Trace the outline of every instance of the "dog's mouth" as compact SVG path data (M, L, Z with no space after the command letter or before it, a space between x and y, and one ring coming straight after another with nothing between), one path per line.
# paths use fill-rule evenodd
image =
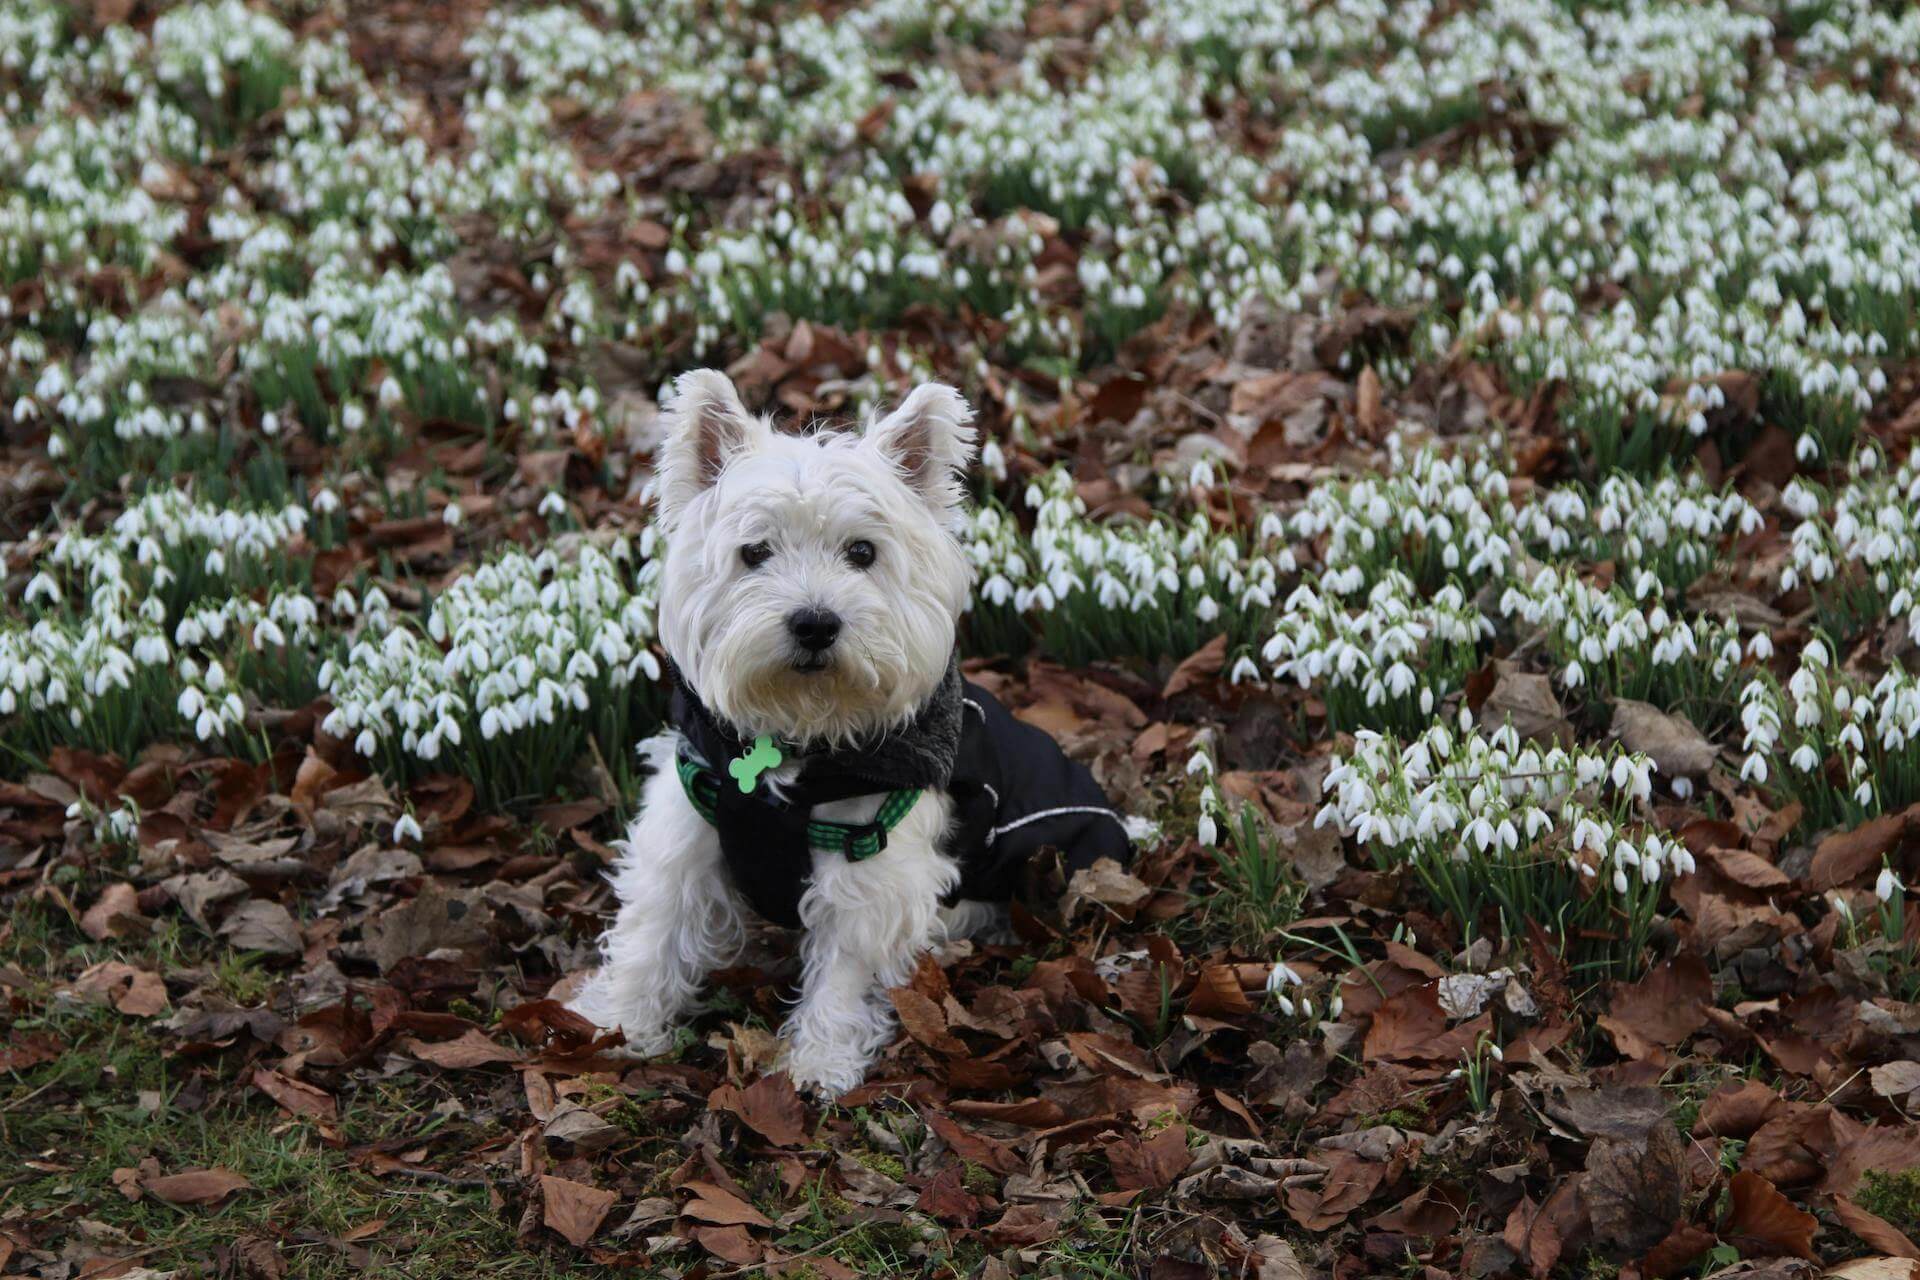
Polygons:
M826 653L808 653L795 658L790 664L791 669L796 673L804 675L816 674L827 670L832 663Z

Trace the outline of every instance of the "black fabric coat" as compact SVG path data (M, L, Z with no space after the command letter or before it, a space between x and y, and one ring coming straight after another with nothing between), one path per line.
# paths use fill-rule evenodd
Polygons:
M1087 769L1068 758L1046 732L1017 720L986 691L960 677L957 664L908 726L870 742L839 750L809 750L781 745L787 761L801 760L800 774L774 792L763 780L752 794L742 794L726 768L752 745L715 717L676 673L671 719L683 738L680 755L718 776L713 818L735 886L763 918L791 927L799 924L798 906L811 877L813 857L806 828L814 805L906 789L944 789L952 800L952 821L941 848L959 863L961 879L951 898L1004 902L1015 895L1022 866L1045 846L1059 847L1069 870L1085 868L1104 856L1126 865L1132 851L1123 823Z

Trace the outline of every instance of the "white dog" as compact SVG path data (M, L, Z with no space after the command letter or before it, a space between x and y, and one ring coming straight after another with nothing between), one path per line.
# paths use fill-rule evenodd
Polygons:
M1061 847L1072 866L1129 854L1124 828L1087 772L957 674L954 637L972 572L955 532L965 516L961 477L974 455L970 409L952 388L925 384L862 433L783 434L746 412L729 380L712 370L679 379L658 480L658 514L667 538L661 597L661 637L677 678L671 729L640 748L653 771L612 879L621 907L602 941L602 965L576 995L572 1007L601 1026L622 1028L634 1052L661 1053L708 973L737 956L749 908L778 923L802 926L802 996L787 1024L788 1068L795 1082L831 1096L857 1085L894 1030L886 989L907 981L923 949L992 920L1026 859L1044 843Z

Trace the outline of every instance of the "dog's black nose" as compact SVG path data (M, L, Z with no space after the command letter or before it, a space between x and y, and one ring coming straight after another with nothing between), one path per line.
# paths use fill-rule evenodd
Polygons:
M796 642L808 652L818 653L830 648L835 642L842 626L841 618L832 611L810 607L798 610L788 616L787 625Z

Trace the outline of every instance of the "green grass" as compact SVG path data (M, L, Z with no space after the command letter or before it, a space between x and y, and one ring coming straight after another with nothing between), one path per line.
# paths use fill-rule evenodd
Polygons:
M278 1243L293 1275L321 1277L362 1275L356 1252L365 1248L379 1272L426 1279L463 1276L482 1266L489 1275L533 1278L574 1272L578 1265L564 1247L517 1240L508 1212L490 1207L486 1188L382 1181L353 1167L349 1152L326 1147L312 1123L288 1117L261 1094L226 1078L220 1064L196 1087L205 1060L166 1056L167 1044L135 1021L103 1008L54 1006L46 1016L14 1024L20 1032L42 1028L73 1047L52 1063L10 1076L0 1086L0 1146L43 1164L38 1169L15 1165L0 1177L0 1212L46 1223L83 1217L103 1223L137 1241L146 1266L211 1271L216 1250L250 1233ZM131 1203L114 1187L113 1173L153 1158L166 1173L213 1166L233 1170L254 1185L215 1207L174 1207L150 1195ZM341 1127L350 1145L429 1128L432 1089L380 1086L371 1100L350 1095L342 1098ZM466 1138L448 1128L422 1134L423 1143ZM365 1238L350 1246L341 1238L371 1227ZM202 1087L206 1105L193 1109Z
M495 1122L474 1122L435 1109L450 1093L432 1072L339 1091L339 1127L346 1147L328 1147L313 1122L289 1116L244 1080L253 1067L236 1049L208 1057L177 1055L178 1039L141 1019L55 997L54 988L96 960L116 958L173 976L191 972L207 987L239 1005L256 1005L280 978L256 953L231 952L190 925L170 923L149 938L92 943L50 904L20 904L11 912L0 960L33 976L0 1034L9 1043L45 1035L66 1048L52 1061L0 1076L0 1149L10 1156L0 1170L0 1217L53 1225L52 1241L83 1239L71 1226L83 1218L101 1224L99 1252L112 1257L138 1251L143 1266L192 1274L213 1274L218 1250L249 1234L276 1242L293 1276L358 1277L368 1256L375 1273L425 1280L486 1275L530 1279L596 1271L567 1246L545 1236L520 1241L515 1231L518 1196L511 1176L502 1176L507 1206L492 1207L487 1187L376 1178L354 1166L352 1148L395 1138L439 1150L467 1150L509 1134ZM149 1195L131 1202L114 1185L113 1174L152 1158L166 1174L213 1166L233 1170L254 1185L214 1207L175 1207ZM78 903L90 900L98 886L76 882L70 889ZM348 1244L341 1237L372 1225L364 1239Z
M1233 817L1221 824L1222 843L1211 851L1216 862L1211 872L1212 890L1201 903L1206 925L1223 930L1234 943L1255 952L1264 949L1300 916L1309 890L1295 874L1270 823L1252 803L1244 803Z
M1897 1172L1867 1171L1854 1197L1859 1206L1880 1217L1902 1232L1910 1234L1920 1228L1920 1167Z

